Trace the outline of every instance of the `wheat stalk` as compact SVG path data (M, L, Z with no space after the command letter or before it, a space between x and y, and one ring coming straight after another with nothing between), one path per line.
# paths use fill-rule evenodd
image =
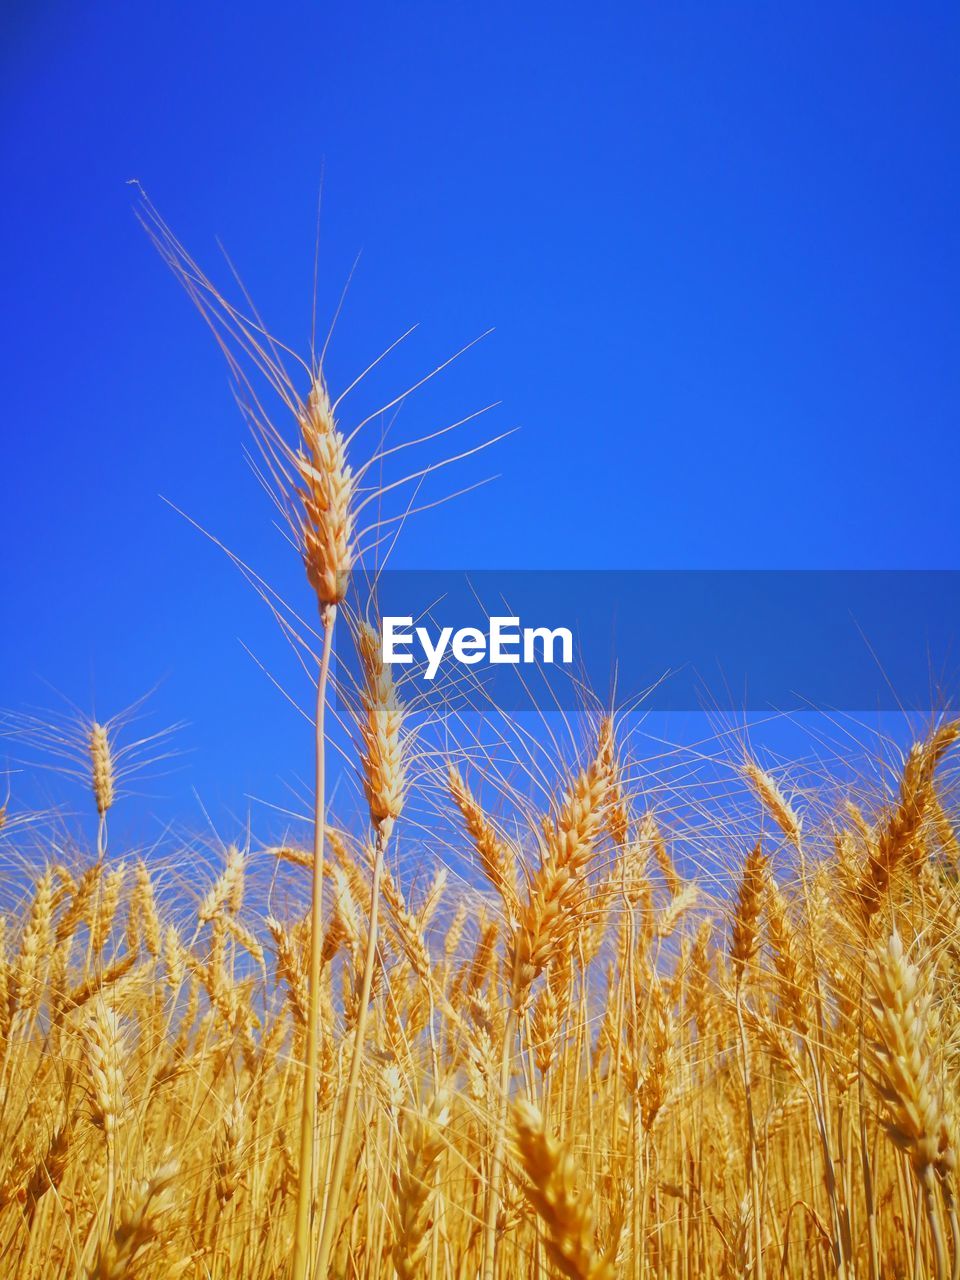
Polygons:
M445 1130L450 1118L450 1093L445 1087L438 1088L426 1105L413 1114L405 1127L400 1170L395 1178L394 1243L392 1254L398 1280L414 1280L423 1275L436 1191L435 1173L446 1144Z
M900 936L895 930L876 958L871 971L873 990L872 1008L878 1036L872 1047L876 1086L884 1108L884 1126L893 1143L907 1155L923 1191L928 1220L935 1246L938 1280L947 1280L946 1254L934 1204L934 1175L939 1167L951 1161L949 1133L941 1093L935 1081L929 1051L928 1028L930 996L922 994L919 969L907 959Z
M569 1151L547 1133L540 1113L528 1099L514 1103L513 1115L517 1156L525 1174L524 1193L544 1226L548 1254L559 1272L571 1280L612 1280L614 1275L613 1260L600 1254L595 1245L595 1217L586 1187L578 1184L575 1165Z

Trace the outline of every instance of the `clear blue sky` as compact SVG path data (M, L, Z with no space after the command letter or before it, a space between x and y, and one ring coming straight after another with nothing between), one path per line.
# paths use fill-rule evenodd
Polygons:
M956 516L960 183L960 14L955 5L538 4L36 4L8 5L0 66L5 294L0 705L54 704L38 676L106 716L162 677L157 716L189 719L190 772L159 791L175 795L194 783L206 802L238 812L248 791L271 792L301 767L304 731L240 647L238 636L274 668L281 643L260 606L225 561L157 497L165 494L292 593L300 584L240 453L246 437L217 351L132 216L136 177L190 250L215 267L220 237L272 327L295 347L308 345L316 200L323 173L319 308L324 325L357 253L362 255L329 361L335 386L414 322L422 327L382 383L388 390L492 325L496 331L408 415L411 429L500 400L490 428L521 427L489 460L502 479L408 529L399 562L424 567L957 567L960 558Z

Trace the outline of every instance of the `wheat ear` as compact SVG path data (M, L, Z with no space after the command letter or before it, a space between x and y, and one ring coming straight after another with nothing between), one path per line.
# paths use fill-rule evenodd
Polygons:
M435 1176L437 1165L446 1145L444 1131L449 1120L451 1098L449 1092L441 1086L422 1110L416 1112L405 1128L400 1171L395 1178L394 1188L396 1197L393 1258L398 1280L415 1280L423 1275L434 1201L436 1193Z
M113 1209L116 1181L116 1141L117 1131L125 1100L125 1082L122 1063L125 1055L123 1030L116 1012L101 998L96 1002L86 1024L83 1037L86 1053L86 1061L92 1087L92 1118L95 1125L103 1131L107 1153L107 1185L104 1230L108 1228Z
M163 1236L169 1238L170 1216L175 1207L173 1187L179 1170L179 1161L171 1160L161 1165L150 1178L135 1185L129 1201L111 1234L102 1244L95 1260L85 1271L89 1280L122 1280L133 1273L141 1256L151 1245L163 1243ZM164 1274L177 1274L172 1268Z
M773 776L762 769L755 761L747 759L742 767L742 773L754 788L762 804L790 842L799 847L801 838L801 820Z
M93 792L99 819L97 844L99 860L103 858L106 845L106 816L115 799L115 772L113 755L106 726L95 721L91 726L89 736L89 746L91 761L91 778Z
M943 1101L931 1064L928 1037L929 995L922 994L919 970L907 959L898 933L894 931L872 966L873 997L871 1004L878 1036L872 1047L875 1081L884 1109L884 1128L895 1145L906 1153L922 1189L937 1260L937 1280L945 1280L947 1273L946 1253L934 1202L935 1173L941 1164L947 1163L944 1146L949 1140Z
M867 925L880 908L893 876L917 839L924 817L935 798L934 777L939 761L960 735L960 722L954 721L943 725L925 741L914 745L904 765L897 802L871 842L869 854L859 881L857 895Z
M516 912L516 896L515 871L513 857L505 842L501 839L455 766L451 763L448 769L448 784L451 795L464 820L465 825L473 843L483 873L501 897L509 914L512 918Z
M613 1260L599 1253L594 1242L595 1219L589 1190L578 1183L574 1161L568 1150L546 1132L543 1118L535 1106L526 1099L514 1104L513 1115L517 1156L526 1176L524 1187L525 1197L543 1224L547 1252L560 1273L571 1280L614 1280Z

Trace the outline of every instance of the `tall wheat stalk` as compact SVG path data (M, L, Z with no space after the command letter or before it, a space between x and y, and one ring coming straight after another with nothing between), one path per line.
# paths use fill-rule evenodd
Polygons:
M292 1271L293 1280L302 1280L307 1275L311 1236L311 1216L316 1194L315 1148L318 1043L320 1034L320 992L323 940L323 879L325 844L325 714L334 628L339 603L344 599L353 555L352 474L346 461L344 440L335 423L322 374L318 373L300 418L301 446L294 458L300 483L297 493L301 501L300 538L308 581L315 591L320 612L323 635L315 714L315 768L313 861L311 886L309 992L304 1088L300 1130L299 1177Z

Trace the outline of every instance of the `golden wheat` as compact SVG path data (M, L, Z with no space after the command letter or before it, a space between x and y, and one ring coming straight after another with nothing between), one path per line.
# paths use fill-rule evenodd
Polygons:
M29 824L13 793L0 809L0 846L11 889L0 924L0 1267L18 1280L298 1280L483 1277L487 1280L714 1278L960 1276L956 1182L960 1015L960 924L956 778L944 764L960 725L939 724L908 750L890 791L839 781L869 774L855 768L794 791L750 757L731 761L740 808L699 786L700 755L687 778L624 750L614 716L585 714L564 746L504 727L503 760L459 747L450 724L421 726L382 661L376 629L359 623L348 592L363 550L356 517L377 494L364 479L377 455L353 469L322 371L311 360L299 393L257 324L224 302L160 225L155 236L224 342L250 357L294 419L294 445L268 422L257 422L262 451L320 616L311 841L270 829L225 846L218 871L204 881L192 852L106 856L129 769L120 720L85 722L79 750L92 825ZM325 716L337 611L351 624L361 677L339 676L338 711L355 729L356 803L345 771L335 828L327 809ZM451 868L432 863L446 842ZM31 721L35 741L58 744Z

